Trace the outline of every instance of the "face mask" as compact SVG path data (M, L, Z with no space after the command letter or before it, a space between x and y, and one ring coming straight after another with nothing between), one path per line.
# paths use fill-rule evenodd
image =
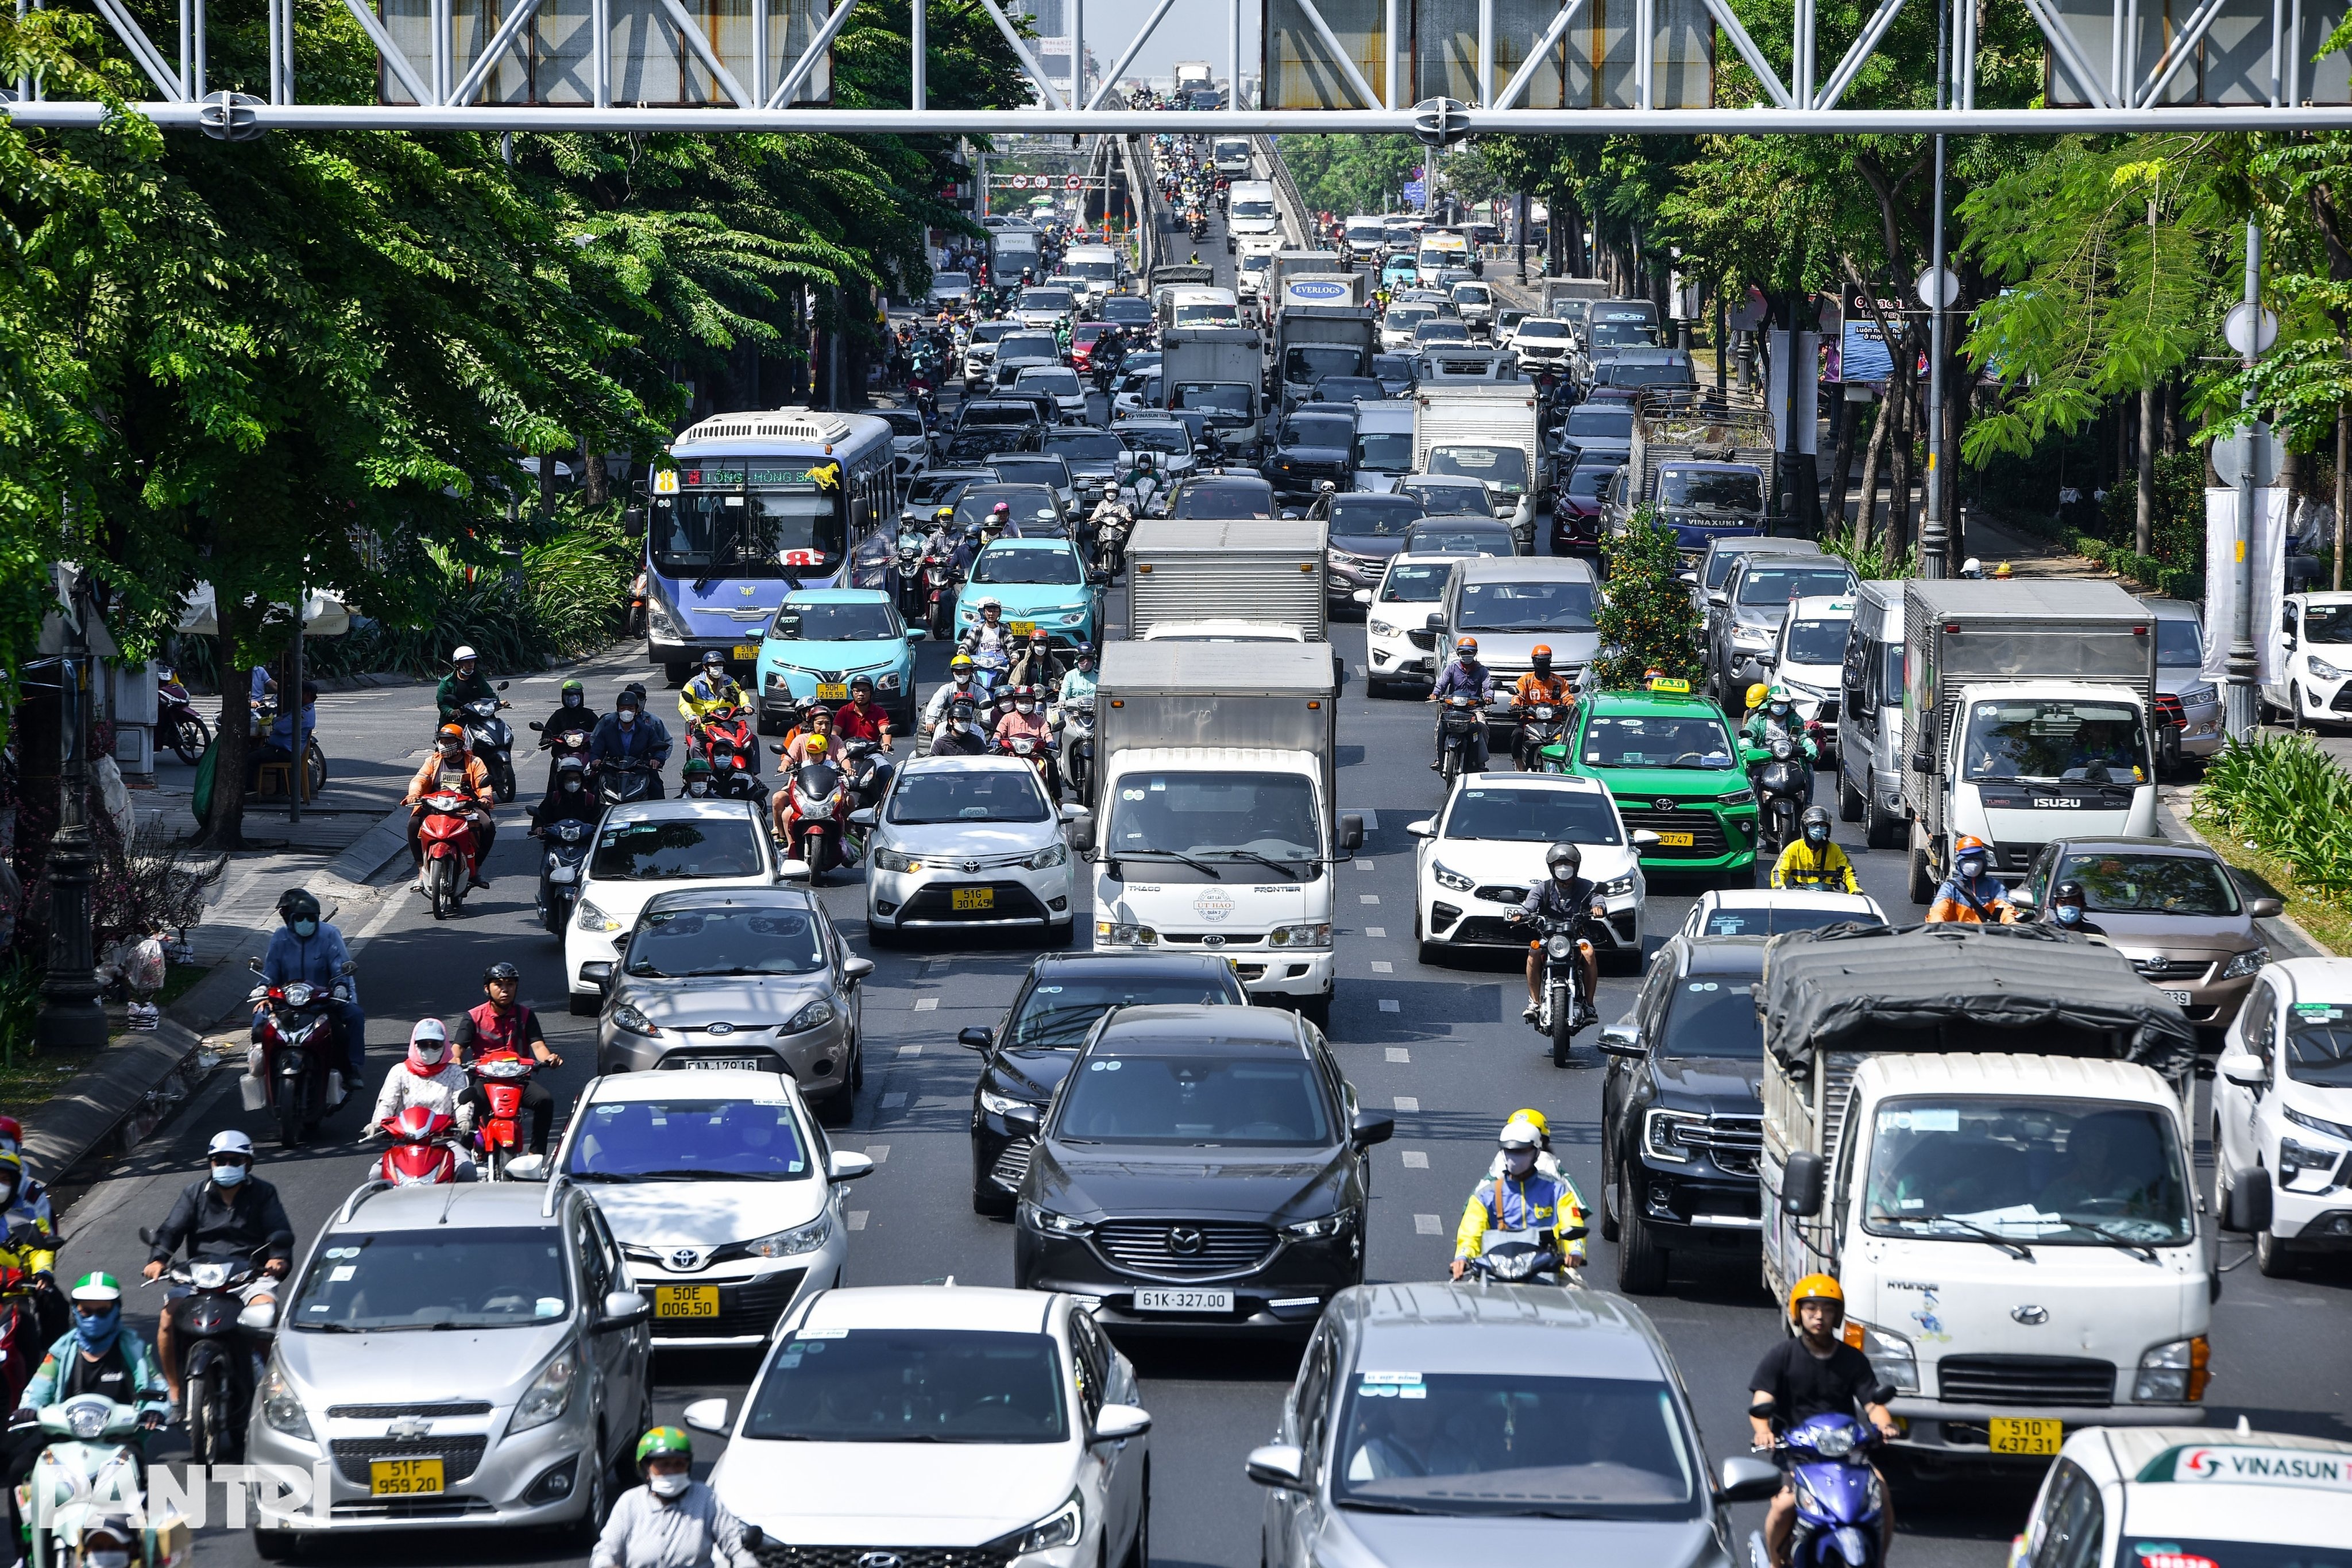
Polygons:
M564 693L562 704L568 709L577 708L583 705L583 696L578 693Z
M624 709L618 714L619 722L624 727L634 725L636 716L634 710Z
M85 1560L89 1568L129 1568L131 1554L126 1550L93 1550L86 1553Z
M1817 847L1826 844L1829 835L1827 828L1815 827L1806 830L1805 837L1808 842Z
M665 1500L675 1500L685 1493L691 1482L690 1474L686 1472L655 1472L648 1477L648 1486L655 1495Z
M697 781L688 786L687 793L691 796L701 797L709 795L709 784L702 781Z
M418 1043L414 1048L418 1060L427 1066L437 1066L442 1060L446 1053L446 1046L443 1042Z
M1958 874L1965 879L1973 880L1982 876L1986 869L1986 862L1982 859L1971 858L1960 860L1958 864Z
M4 1211L15 1202L16 1192L16 1184L12 1181L0 1187L0 1211Z
M247 1178L247 1169L240 1163L214 1163L211 1167L212 1181L216 1184L226 1187L233 1187L239 1184Z
M577 779L565 779L562 788L566 794L575 795L581 793L582 785Z
M1770 710L1773 717L1780 719L1785 719L1790 711L1786 704L1772 704Z
M2069 904L2056 905L2055 917L2060 923L2071 925L2079 923L2083 916L2083 909L2079 906Z
M446 758L454 758L460 754L462 749L457 742L442 742L438 748L441 755Z
M1525 1175L1532 1169L1535 1160L1533 1150L1506 1150L1505 1154L1505 1163L1507 1171L1513 1175Z
M298 936L306 939L315 935L318 930L318 921L310 920L298 920L293 924L293 930Z
M1015 703L1016 710L1020 713L1026 715L1034 711L1034 703L1024 701Z
M120 1331L121 1318L121 1306L117 1301L101 1313L89 1314L77 1311L74 1323L76 1336L83 1348L94 1353L102 1354L112 1346Z
M1564 884L1571 882L1577 878L1577 868L1562 864L1552 868L1552 876L1556 880Z
M956 684L961 687L970 685L973 678L971 672L968 670L962 670L955 673L953 678Z

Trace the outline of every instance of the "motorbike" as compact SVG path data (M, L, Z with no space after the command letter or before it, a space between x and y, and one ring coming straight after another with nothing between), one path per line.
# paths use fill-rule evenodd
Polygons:
M48 1441L19 1491L19 1513L26 1530L23 1560L27 1568L79 1568L88 1559L82 1549L84 1533L103 1522L142 1545L147 1568L159 1568L164 1560L158 1538L185 1525L175 1518L148 1518L141 1454L142 1415L136 1407L91 1392L40 1408L36 1419ZM199 1456L196 1464L214 1462Z
M646 573L639 572L633 580L629 596L626 635L635 637L647 636L647 595Z
M210 728L196 710L182 679L170 666L157 666L158 717L155 729L156 742L169 747L183 763L192 766L198 763L212 739Z
M894 597L901 617L910 623L924 620L924 554L922 535L902 531L898 540L892 563Z
M1477 770L1481 734L1485 722L1483 708L1476 698L1460 692L1447 698L1440 716L1443 742L1440 773L1449 792L1461 773Z
M1482 1238L1480 1255L1466 1260L1466 1272L1476 1275L1482 1282L1508 1283L1547 1283L1567 1287L1579 1286L1578 1271L1568 1264L1554 1244L1555 1236L1523 1230L1491 1230ZM1569 1239L1580 1239L1587 1234L1585 1226L1572 1226L1559 1234Z
M165 1306L173 1317L182 1378L182 1414L194 1464L206 1465L231 1460L242 1450L257 1367L257 1338L275 1327L275 1305L244 1305L240 1293L254 1281L257 1268L256 1254L230 1253L206 1255L173 1263L161 1278L188 1288L188 1293ZM152 1229L142 1227L140 1236L152 1243Z
M1561 743L1565 734L1566 714L1563 706L1538 702L1524 707L1514 752L1516 764L1522 771L1538 771L1541 765L1541 756L1547 747Z
M333 1020L331 1005L349 999L349 988L339 981L357 970L348 960L339 968L339 980L331 992L299 981L256 987L247 1000L263 1005L261 1038L248 1054L248 1074L240 1086L245 1110L273 1111L282 1146L291 1148L320 1124L335 1097L345 1056ZM262 971L262 959L254 957L247 965L257 974Z
M1846 1415L1824 1414L1809 1418L1782 1434L1773 1447L1788 1456L1797 1515L1788 1548L1789 1568L1876 1568L1882 1561L1881 1521L1886 1504L1884 1488L1868 1455L1881 1441L1875 1431ZM1750 1568L1771 1568L1760 1531L1749 1537Z
M1055 741L1049 731L1044 736L1012 735L1001 737L996 743L996 750L1002 754L1015 757L1027 763L1038 773L1040 780L1048 787L1049 798L1053 793L1053 765L1056 752Z
M1091 799L1095 747L1095 698L1090 695L1066 700L1055 707L1055 721L1061 731L1059 744L1066 762L1066 770L1073 794L1082 803Z
M1585 1026L1584 1016L1591 998L1586 993L1586 979L1580 952L1581 921L1538 918L1532 921L1543 949L1544 969L1533 1027L1550 1041L1551 1060L1556 1068L1570 1064L1572 1037Z
M877 805L881 790L887 778L881 757L878 741L866 738L846 738L837 742L838 766L844 773L845 786L853 797L854 808Z
M1002 641L994 647L982 647L972 651L974 685L984 701L992 701L1010 669L1011 657Z
M1126 540L1133 524L1132 492L1123 489L1118 491L1118 502L1107 510L1097 510L1093 518L1095 535L1094 559L1097 569L1114 577L1122 564Z
M790 802L785 827L787 857L805 862L813 883L843 861L849 796L842 770L830 763L810 762L794 770L787 782ZM772 748L782 755L782 746Z
M309 736L303 757L309 798L315 800L329 782L327 759L313 730ZM279 708L276 695L272 692L251 704L253 742L257 747L267 739L278 715Z
M535 1071L537 1061L529 1054L499 1049L480 1055L468 1066L467 1071L483 1089L488 1103L488 1113L478 1117L472 1130L481 1179L494 1182L505 1180L508 1164L527 1152L528 1141L522 1124L521 1099Z
M1759 804L1759 831L1764 847L1776 854L1797 836L1799 823L1804 807L1806 765L1794 742L1784 735L1770 741L1768 759L1756 767L1754 784Z
M952 629L956 581L956 572L950 553L933 552L926 554L923 561L923 619L933 640L944 640Z
M595 835L596 824L572 819L546 822L538 831L545 846L536 899L536 910L543 930L561 938L579 899L581 870Z
M451 918L460 911L465 895L478 868L478 849L473 818L481 807L470 795L450 790L426 795L421 803L425 814L418 838L424 852L424 886L436 921Z
M0 1253L0 1394L5 1394L12 1410L49 1346L65 1332L70 1321L70 1310L53 1280L56 1242L27 1223L20 1223L8 1237L6 1249Z
M482 760L489 774L497 801L511 802L516 796L516 777L512 760L513 732L506 721L497 716L499 710L510 704L494 698L484 698L461 706L469 751ZM506 689L508 682L499 682L497 689Z
M590 730L584 726L572 727L553 732L547 732L540 721L531 721L528 728L541 735L540 748L550 752L551 782L553 776L552 768L565 757L576 757L585 764L589 763Z
M595 766L595 782L599 804L609 806L654 798L660 765L646 758L627 758L600 763Z
M427 1105L412 1105L378 1124L378 1131L392 1141L392 1146L378 1159L375 1178L393 1187L456 1183L458 1170L454 1118Z
M711 735L709 752L713 794L723 798L765 800L769 793L758 775L757 742L751 738L746 726L741 736L722 732Z

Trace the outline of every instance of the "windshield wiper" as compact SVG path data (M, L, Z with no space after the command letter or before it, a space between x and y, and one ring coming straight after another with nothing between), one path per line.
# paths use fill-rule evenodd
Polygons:
M2131 1239L2105 1226L2085 1220L2062 1216L2064 1223L2074 1228L2089 1232L2119 1247L2135 1254L2153 1264L2158 1261L2153 1247L2147 1244Z
M1287 880L1296 880L1297 876L1286 866L1273 858L1255 851L1237 848L1204 850L1203 854L1214 854L1237 858L1255 860ZM1303 855L1298 858L1302 860L1313 859L1311 856Z
M1213 866L1184 853L1167 849L1114 850L1108 857L1114 861L1129 858L1168 858L1176 860L1202 872L1213 879L1222 881L1222 875Z
M1879 1211L1873 1218L1891 1223L1931 1225L1941 1224L1959 1226L1979 1239L2021 1260L2033 1261L2033 1255L2029 1247L1974 1222L1950 1215L1894 1215Z
M1355 1499L1339 1499L1339 1507L1347 1510L1386 1513L1428 1516L1433 1515L1444 1516L1448 1514L1448 1510L1418 1507L1404 1503Z

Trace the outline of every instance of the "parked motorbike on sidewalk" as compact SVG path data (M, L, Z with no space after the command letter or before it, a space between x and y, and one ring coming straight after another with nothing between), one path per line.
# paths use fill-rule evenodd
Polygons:
M512 759L513 733L509 723L497 716L499 710L511 705L496 698L484 698L461 706L469 751L485 763L499 802L511 802L516 796L516 777ZM497 689L505 690L509 683L499 682Z
M581 870L596 833L596 825L569 818L543 824L537 832L544 846L535 906L541 924L550 934L562 937L575 908L580 893Z
M425 814L419 837L424 855L424 888L436 921L455 917L461 910L464 897L478 871L478 849L474 821L481 807L471 796L452 790L427 795L421 803Z
M528 1138L522 1124L521 1100L536 1068L536 1059L528 1054L499 1049L478 1056L467 1069L480 1087L488 1104L487 1112L478 1116L473 1130L478 1166L483 1180L494 1182L505 1180L508 1166L528 1149Z
M300 981L256 987L247 1000L262 1006L261 1037L248 1050L248 1074L240 1086L245 1110L272 1111L282 1147L294 1148L302 1137L315 1131L336 1100L345 1052L335 1024L335 1005L348 1000L351 991L339 978L355 973L356 965L346 960L331 992ZM247 964L257 974L262 971L262 959L255 956Z
M157 666L158 716L155 731L157 743L169 747L182 763L192 766L198 763L213 737L208 725L196 710L182 679L171 667Z

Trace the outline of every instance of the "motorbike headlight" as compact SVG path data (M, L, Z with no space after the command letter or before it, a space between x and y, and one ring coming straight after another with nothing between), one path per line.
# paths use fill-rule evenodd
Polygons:
M1343 1209L1320 1218L1287 1225L1282 1227L1284 1236L1294 1239L1307 1240L1333 1239L1345 1235L1354 1227L1356 1217L1354 1211Z
M645 1015L632 1005L622 1003L613 1009L613 1018L616 1026L624 1031L649 1038L658 1037L658 1027Z
M835 1016L835 1008L829 999L820 997L811 1001L797 1012L783 1026L782 1032L788 1034L798 1033L815 1028L832 1021Z
M874 851L873 863L877 868L889 872L908 873L919 871L922 864L919 858L895 850L881 848Z
M272 1430L304 1442L316 1442L303 1405L289 1379L273 1358L257 1392L266 1423Z
M1652 1158L1664 1163L1688 1163L1692 1156L1690 1150L1683 1141L1685 1134L1704 1125L1705 1118L1697 1114L1653 1108L1647 1112L1643 1131L1643 1152Z
M1433 861L1432 866L1433 876L1441 887L1456 891L1467 891L1475 886L1474 879L1454 871L1442 863Z
M623 929L622 922L610 916L592 900L583 900L578 908L575 919L576 929L593 933L609 933Z
M1002 1117L1018 1109L1034 1102L982 1089L978 1095L983 1110L987 1113Z
M1268 943L1271 947L1292 949L1328 949L1332 943L1330 924L1327 922L1309 922L1275 927L1268 934Z
M1919 1386L1915 1350L1907 1336L1857 1320L1849 1320L1849 1330L1859 1330L1862 1348L1880 1382L1892 1385L1899 1392L1916 1392Z
M1066 843L1058 841L1038 851L1023 862L1024 868L1034 870L1043 870L1066 864L1068 859L1068 850Z
M2226 980L2241 978L2252 975L2265 963L2268 955L2266 946L2258 946L2237 954L2221 971L2220 978Z
M1597 889L1599 896L1605 898L1629 897L1634 890L1634 879L1632 873L1602 883Z
M1566 961L1574 952L1574 944L1566 934L1556 934L1547 939L1546 951L1549 957L1554 961Z
M761 1237L744 1245L744 1251L751 1256L764 1258L773 1258L798 1255L816 1250L824 1246L830 1233L830 1215L820 1215L816 1219L796 1227Z
M2330 663L2315 656L2309 656L2307 659L2308 669L2314 677L2321 679L2333 680L2344 679L2345 672Z
M1044 1208L1036 1204L1024 1200L1016 1206L1020 1222L1041 1233L1063 1236L1083 1236L1091 1231L1090 1224Z
M579 1364L569 1350L550 1360L522 1394L509 1424L509 1435L523 1432L551 1423L565 1414L578 1379Z
M2158 1344L2141 1356L2132 1398L2137 1402L2177 1403L2200 1400L2208 1379L2209 1343L2203 1335Z
M1001 1552L1009 1557L1073 1545L1080 1539L1084 1529L1084 1512L1081 1499L1075 1491L1060 1508L1041 1521L1023 1530L1011 1531L982 1550L985 1552Z

